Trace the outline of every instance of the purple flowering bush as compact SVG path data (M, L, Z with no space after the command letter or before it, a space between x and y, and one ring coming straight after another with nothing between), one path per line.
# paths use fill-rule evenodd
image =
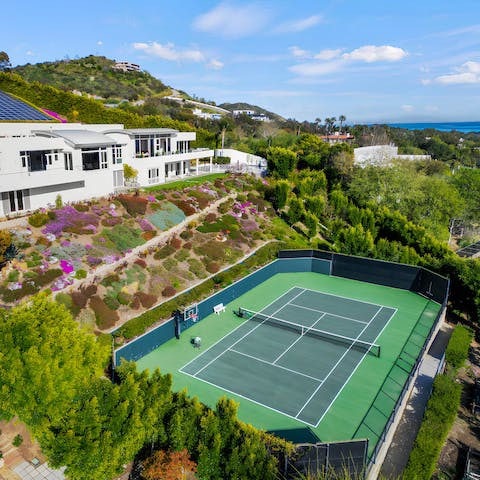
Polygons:
M91 233L91 227L96 228L98 226L99 220L98 215L91 213L77 211L74 207L66 205L60 209L54 210L56 218L52 220L42 229L42 233L47 234L52 234L59 237L64 232L72 232L77 233L86 229L87 233Z

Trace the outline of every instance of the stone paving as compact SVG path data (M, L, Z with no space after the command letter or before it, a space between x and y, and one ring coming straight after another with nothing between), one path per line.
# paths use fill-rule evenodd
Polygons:
M64 480L65 478L63 473L64 469L56 470L50 468L46 462L42 464L37 466L32 465L31 462L23 461L13 468L13 471L23 480Z

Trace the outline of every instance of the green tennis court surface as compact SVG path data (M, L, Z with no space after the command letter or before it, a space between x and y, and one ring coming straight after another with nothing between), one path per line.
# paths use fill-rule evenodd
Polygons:
M310 272L278 273L225 306L226 312L216 315L212 313L184 332L179 340L173 339L137 361L138 370L159 368L164 373L172 373L174 390L188 389L188 393L213 408L220 397L226 395L239 403L238 415L240 419L264 430L285 430L309 427L321 441L335 441L376 436L368 429L381 430L396 401L382 403L381 418L368 416L368 426L362 422L412 332L415 345L408 350L413 357L418 354L441 305L408 291ZM348 340L339 342L308 335L306 331L298 331L273 325L269 319L284 321L359 341L380 346L380 357L368 353L368 348L353 348ZM262 313L254 318L239 318L232 313L240 308ZM202 347L196 350L189 341L197 336L202 338ZM400 386L387 392L388 397L401 394Z
M262 310L259 316L255 314L236 329L180 369L181 372L307 424L316 427L344 386L369 351L368 345L376 340L396 310L391 308L323 293L299 287L293 287Z

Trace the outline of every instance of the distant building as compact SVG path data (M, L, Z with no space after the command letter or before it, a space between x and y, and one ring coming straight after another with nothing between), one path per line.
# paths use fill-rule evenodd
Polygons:
M250 116L256 115L255 114L256 112L252 110L245 109L242 109L238 110L233 110L232 112L233 116L238 116L244 114Z
M218 120L222 118L222 115L218 113L213 113L203 112L200 108L196 108L192 110L193 115L197 116L197 117L209 120Z
M232 112L233 116L246 115L250 117L252 119L258 121L266 122L270 122L271 120L268 116L262 113L257 114L254 110L242 109L244 110L233 110Z
M345 143L350 143L354 140L354 136L347 133L343 134L339 132L335 132L334 134L328 135L321 135L320 138L325 142L330 144Z
M362 167L371 166L389 166L393 160L409 160L413 161L426 160L431 160L431 155L398 155L398 147L394 145L376 145L374 146L370 146L355 148L354 151L354 160L355 164Z
M125 61L120 61L122 62L116 62L114 66L112 67L113 69L125 72L140 72L140 65Z

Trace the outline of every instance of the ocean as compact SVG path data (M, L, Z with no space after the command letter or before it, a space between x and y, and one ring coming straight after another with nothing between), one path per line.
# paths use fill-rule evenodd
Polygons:
M454 130L465 133L478 132L480 133L480 122L447 122L443 123L393 123L387 124L392 127L404 128L410 130L421 130L428 129L432 128L441 131L450 131Z

